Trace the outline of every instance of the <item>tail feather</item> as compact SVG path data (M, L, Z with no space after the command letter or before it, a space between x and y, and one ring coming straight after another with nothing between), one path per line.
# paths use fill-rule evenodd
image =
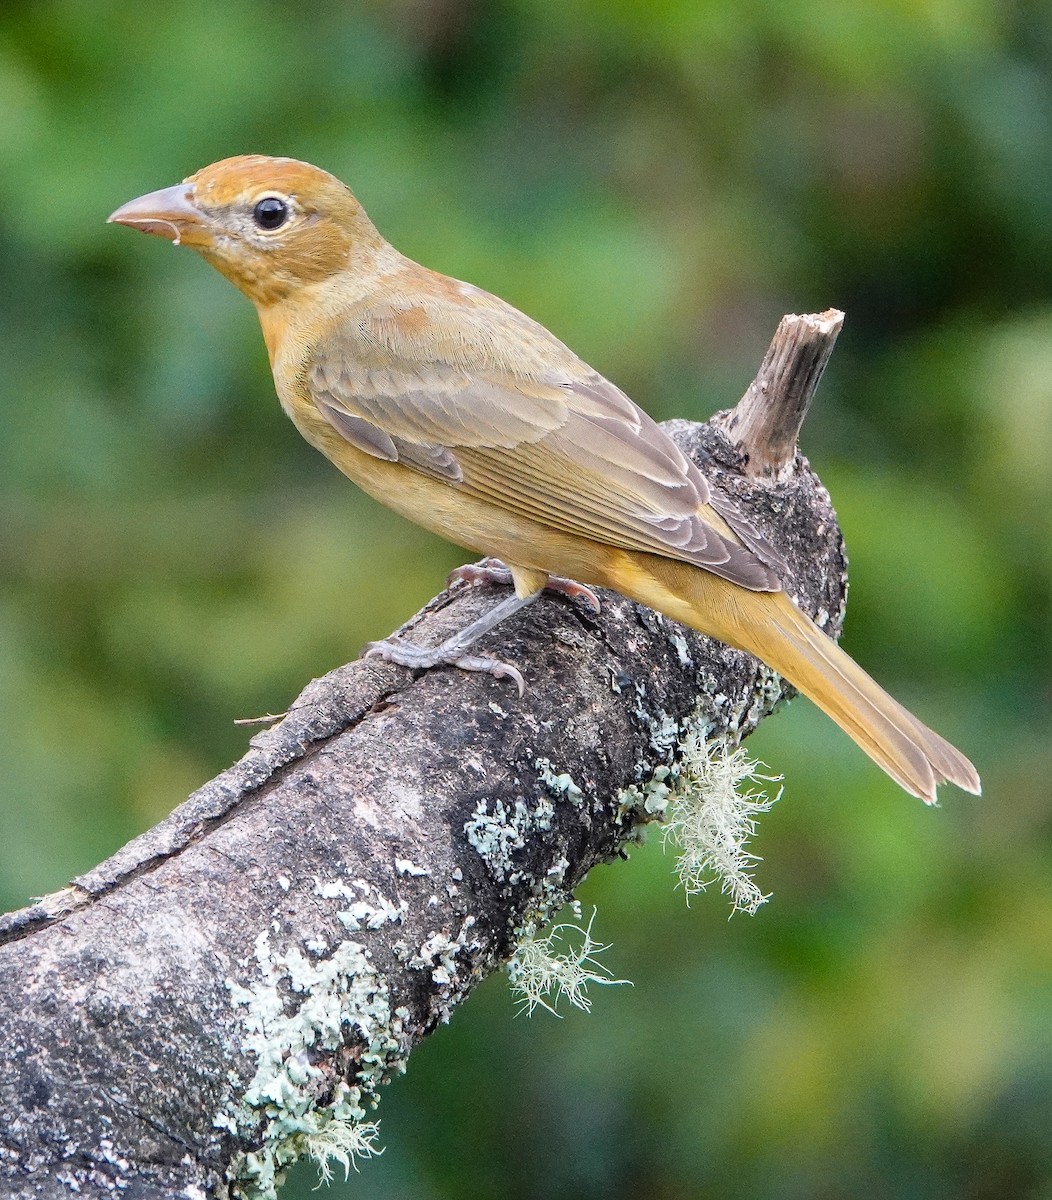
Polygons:
M890 777L908 792L933 805L938 784L946 781L979 795L981 782L972 762L890 696L782 592L749 591L714 574L671 559L621 553L594 582L609 586L698 630L755 656L779 673L832 718Z
M802 613L784 592L751 592L703 571L668 560L655 560L647 571L621 569L613 586L707 634L752 654L778 672L833 719L890 777L908 792L933 805L938 784L947 781L977 795L982 787L973 763L890 696L830 638Z
M979 777L972 763L945 739L930 729L887 693L832 640L819 630L783 592L765 595L772 623L781 637L764 636L762 647L742 646L761 657L829 715L883 769L908 792L934 804L937 784L947 781L977 795L981 789Z

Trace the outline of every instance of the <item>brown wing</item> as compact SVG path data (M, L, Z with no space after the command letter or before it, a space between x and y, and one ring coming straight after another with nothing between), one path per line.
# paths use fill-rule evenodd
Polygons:
M306 369L307 388L321 413L348 441L367 453L431 474L493 503L558 529L622 548L642 551L691 562L752 590L779 590L776 554L756 535L754 549L741 545L730 526L710 504L710 486L695 466L643 411L613 385L586 366L540 326L498 301L463 284L466 303L448 304L431 298L413 308L427 315L430 350L437 346L444 357L436 362L413 360L414 339L405 336L396 317L408 309L375 308L340 327L317 347ZM532 368L520 373L512 367L510 349L517 351L514 362Z

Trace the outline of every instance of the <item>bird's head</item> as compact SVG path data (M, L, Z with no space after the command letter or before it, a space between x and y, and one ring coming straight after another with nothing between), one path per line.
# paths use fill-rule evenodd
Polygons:
M300 287L327 278L348 266L355 251L383 245L383 240L347 186L323 170L294 159L249 155L226 159L202 169L180 184L141 196L113 212L109 220L192 247L258 305L265 306L288 297Z

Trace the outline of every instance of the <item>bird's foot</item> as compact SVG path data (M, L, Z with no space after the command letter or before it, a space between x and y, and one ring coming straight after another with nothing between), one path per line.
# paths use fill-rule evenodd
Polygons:
M511 679L518 689L519 697L525 693L525 680L517 667L484 654L464 654L463 644L459 644L459 636L454 636L437 646L420 646L401 637L384 637L384 642L369 642L365 649L365 659L382 659L386 662L397 662L398 666L409 667L411 671L428 671L433 667L444 666L459 667L463 671L475 671L485 674L491 674L496 679Z
M499 560L487 557L481 564L467 564L454 569L447 578L447 586L457 582L462 582L470 585L487 584L514 585L512 571ZM588 587L565 577L549 575L542 590L554 592L570 599L582 601L589 610L597 615L601 610L601 604L595 593Z
M447 577L447 588L458 582L470 585L492 584L497 585L513 585L513 578L510 569L500 560L493 558L486 558L479 563L465 564L452 570Z
M513 595L436 647L423 647L402 638L392 636L382 641L370 643L365 649L365 657L379 657L411 669L428 669L441 665L452 665L464 670L490 674L497 678L507 678L514 681L521 697L525 690L525 682L517 667L489 656L468 654L467 650L475 641L532 601L535 595L522 599Z
M543 588L525 597L511 596L436 647L425 647L396 636L367 644L364 657L377 657L414 670L425 670L442 665L452 665L464 670L488 674L514 681L521 697L525 690L525 679L515 666L492 657L466 653L475 641L535 599L542 590L550 590L584 603L594 613L600 612L600 603L593 590L574 581L558 576L549 576ZM514 572L498 560L489 558L480 563L463 566L450 573L449 582L463 582L469 584L514 584Z
M489 656L464 654L463 644L458 635L435 647L425 647L394 635L384 640L368 643L365 648L364 657L375 657L412 669L426 670L441 665L451 665L467 671L490 674L496 678L507 678L513 680L521 697L525 692L525 682L521 672L513 665Z

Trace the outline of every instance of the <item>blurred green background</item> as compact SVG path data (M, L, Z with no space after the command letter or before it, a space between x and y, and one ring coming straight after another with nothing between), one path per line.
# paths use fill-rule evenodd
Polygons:
M116 205L232 153L263 151L312 159L350 182L383 232L412 257L498 292L543 321L656 415L701 417L738 399L783 312L843 307L848 321L805 430L804 447L830 489L848 538L853 580L846 644L892 691L975 757L987 789L982 800L947 791L935 812L904 796L804 701L767 723L750 747L786 778L785 797L761 823L759 883L775 897L756 917L732 919L718 894L686 908L658 839L583 888L612 970L636 986L600 990L591 1016L517 1018L502 978L490 980L419 1052L380 1106L385 1154L332 1191L350 1197L1052 1198L1052 243L1052 12L1023 0L783 0L393 0L338 4L173 0L166 4L6 1L0 21L0 339L5 383L0 390L0 902L13 908L94 864L239 755L249 736L232 719L282 709L304 684L400 623L463 556L374 506L301 441L278 409L252 307L193 255L103 223ZM303 1167L284 1197L306 1197L315 1175Z

